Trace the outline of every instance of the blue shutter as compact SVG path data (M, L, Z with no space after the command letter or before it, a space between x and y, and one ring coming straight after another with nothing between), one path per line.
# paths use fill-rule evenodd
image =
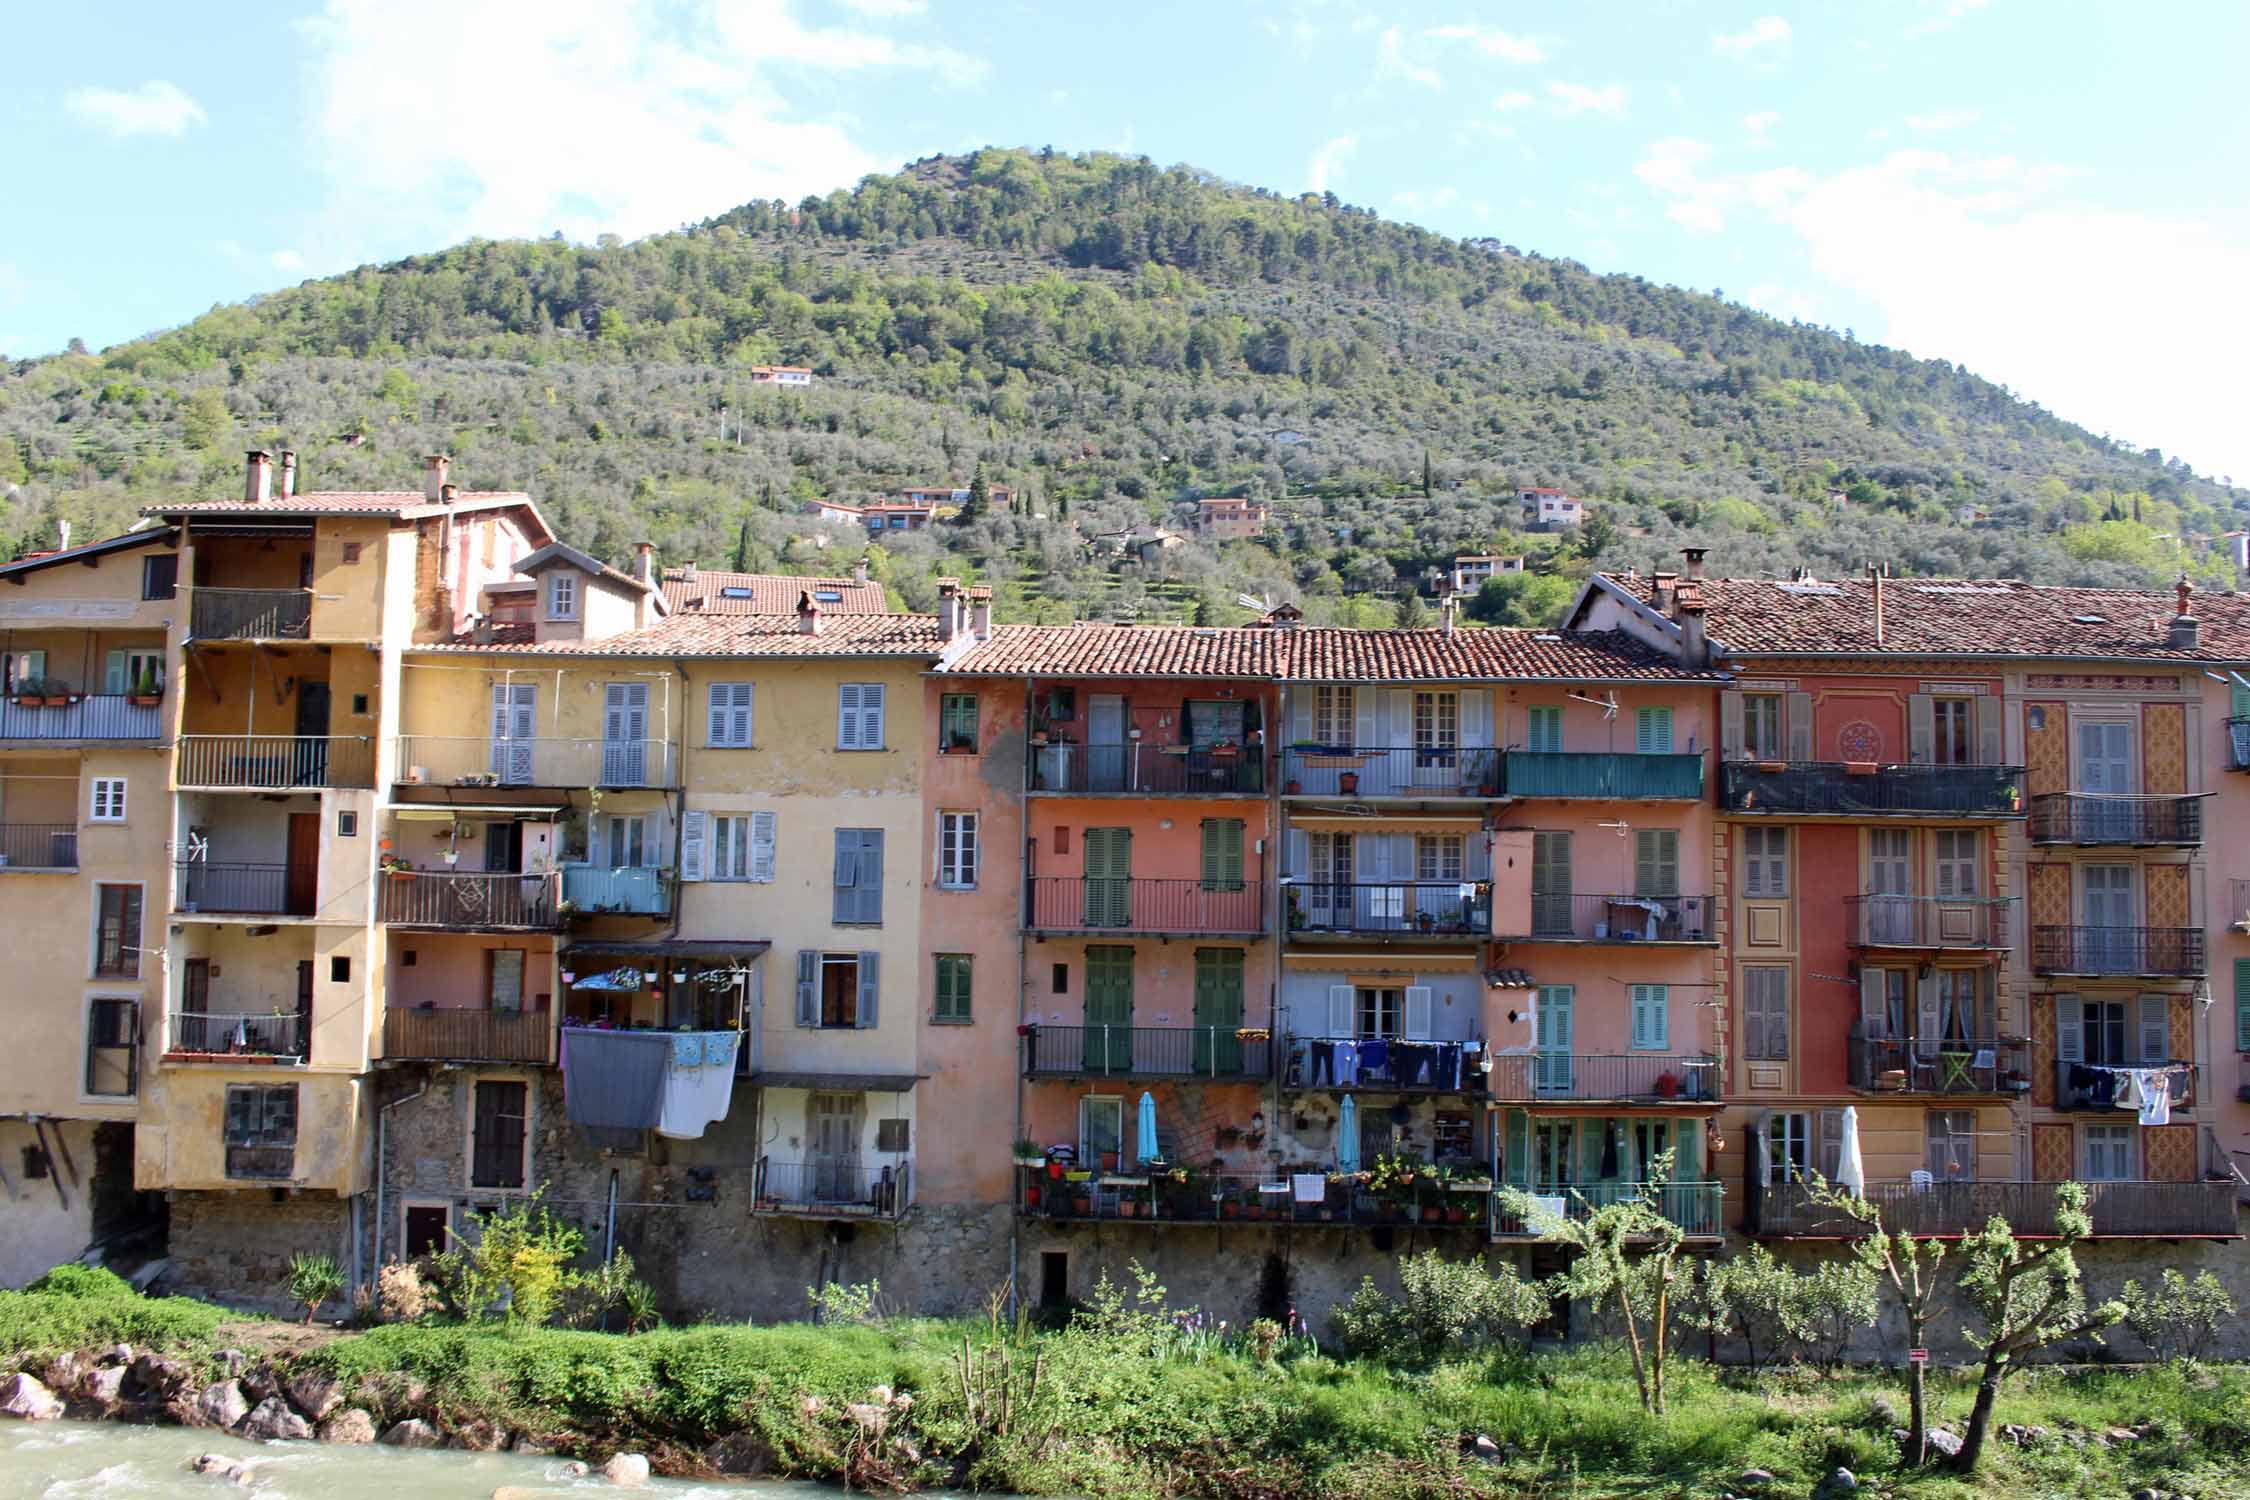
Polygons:
M856 921L867 924L880 924L882 919L883 855L884 833L880 830L861 830L858 835L859 849L856 888Z
M819 1012L818 984L820 956L816 950L799 950L797 954L796 997L796 1025L803 1027L817 1027L820 1019Z
M873 951L861 951L858 955L858 978L859 988L855 1024L859 1029L873 1029L878 1023L879 971L880 954Z

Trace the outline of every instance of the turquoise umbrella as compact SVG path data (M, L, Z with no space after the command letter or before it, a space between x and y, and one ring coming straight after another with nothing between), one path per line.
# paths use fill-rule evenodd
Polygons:
M1338 1135L1336 1155L1339 1170L1348 1172L1357 1171L1360 1166L1356 1100L1347 1094L1341 1102L1337 1129Z
M1158 1155L1156 1110L1152 1094L1144 1091L1139 1103L1138 1128L1138 1161L1147 1162L1156 1159Z

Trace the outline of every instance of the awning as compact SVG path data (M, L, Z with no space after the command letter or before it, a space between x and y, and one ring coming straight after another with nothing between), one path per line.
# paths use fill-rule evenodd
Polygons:
M1290 829L1312 832L1375 834L1410 833L1463 834L1481 831L1485 823L1480 816L1452 817L1441 816L1377 817L1295 816L1288 821Z
M622 941L576 941L563 951L562 957L569 959L632 958L735 958L756 957L771 949L769 940L711 941L666 940Z
M1472 953L1439 953L1397 950L1371 954L1308 949L1285 954L1285 967L1292 970L1330 972L1416 974L1435 972L1474 972L1477 968L1477 956Z
M766 1071L750 1074L748 1081L762 1087L813 1090L827 1092L902 1092L911 1090L924 1075L906 1074L783 1072Z
M479 784L463 786L410 786L395 789L389 806L394 815L404 818L449 816L460 812L490 815L556 813L569 809L569 794L552 788L519 788Z
M543 806L454 804L443 806L413 805L394 805L390 810L399 821L422 821L449 822L465 816L508 817L543 814L558 814L566 809L560 803Z

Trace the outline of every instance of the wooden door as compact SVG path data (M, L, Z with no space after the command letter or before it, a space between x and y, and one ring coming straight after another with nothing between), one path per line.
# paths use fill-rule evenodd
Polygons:
M1233 1076L1242 1073L1243 1043L1236 1033L1243 1023L1243 951L1239 949L1200 949L1196 952L1193 1070L1202 1076Z
M1094 945L1086 950L1084 1065L1088 1072L1106 1074L1130 1071L1132 1062L1133 948Z
M1902 829L1879 829L1869 832L1869 896L1867 902L1868 938L1875 943L1906 944L1914 940L1914 911L1911 894L1910 832Z
M285 913L294 916L311 916L317 908L318 871L321 819L318 813L292 812L288 818L285 875Z
M533 741L536 719L536 684L495 683L491 688L490 743L489 767L503 785L529 785L533 778Z
M312 960L299 960L297 967L297 1033L294 1048L284 1045L275 1050L291 1052L310 1061L310 1040L313 1018L314 964Z
M605 689L604 737L602 779L604 786L640 786L646 784L646 746L648 690L647 683L611 683Z
M2092 797L2079 809L2076 833L2081 840L2124 841L2132 836L2134 815L2131 805L2121 799L2135 789L2131 725L2121 722L2086 722L2078 725L2079 755L2077 790Z
M1132 907L1130 878L1131 830L1122 828L1092 828L1085 831L1083 843L1084 877L1084 924L1089 927L1122 928L1130 924Z
M326 784L331 710L331 691L327 682L300 682L297 688L295 726L296 742L293 755L294 780L297 785L318 786Z
M840 1093L816 1093L810 1096L812 1195L817 1202L851 1202L860 1198L858 1160L860 1128L859 1095Z
M1538 831L1534 833L1531 884L1531 932L1545 936L1569 936L1573 930L1572 855L1571 834L1566 831Z

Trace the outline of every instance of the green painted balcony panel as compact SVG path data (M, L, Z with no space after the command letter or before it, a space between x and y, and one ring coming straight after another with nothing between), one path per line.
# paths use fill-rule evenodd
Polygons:
M1509 796L1614 800L1700 800L1704 793L1704 760L1700 754L1659 754L1509 751L1506 755L1505 786Z

